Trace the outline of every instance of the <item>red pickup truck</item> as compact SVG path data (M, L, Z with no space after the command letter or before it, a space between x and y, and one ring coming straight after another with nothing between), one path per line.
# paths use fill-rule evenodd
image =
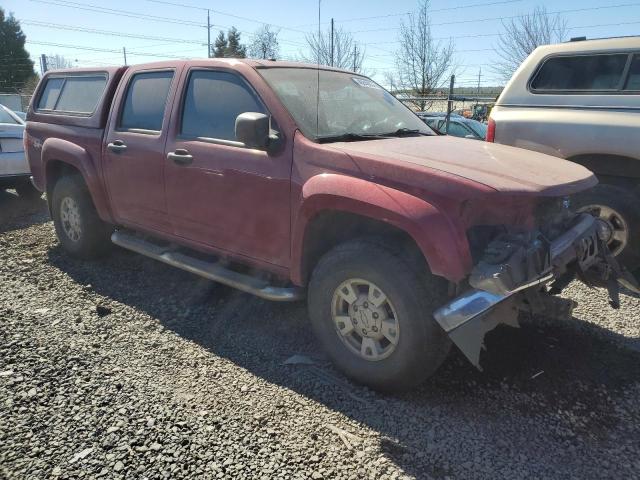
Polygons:
M572 214L568 196L594 185L597 179L582 166L530 151L438 135L384 89L364 76L336 69L282 62L226 59L202 59L121 67L47 72L39 84L28 111L25 144L35 185L46 193L59 242L71 254L85 259L105 252L111 243L269 300L292 301L307 297L311 327L337 367L355 380L376 388L397 389L414 386L436 371L454 342L476 366L485 333L500 322L515 323L518 311L543 308L545 298L566 286L576 275L608 287L614 306L617 302L617 283L624 275L606 248L608 229L589 214Z

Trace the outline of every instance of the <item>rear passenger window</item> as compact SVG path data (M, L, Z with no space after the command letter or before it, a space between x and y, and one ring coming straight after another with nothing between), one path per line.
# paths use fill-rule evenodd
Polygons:
M224 72L210 71L194 71L190 76L185 96L181 128L181 134L186 137L201 137L225 140L235 141L235 122L238 115L247 112L253 112L266 113L265 109L255 95L237 75Z
M613 54L611 55L583 55L571 57L567 56L551 58L546 61L539 70L532 82L531 87L533 91L590 91L619 90L628 56L627 54Z
M105 89L107 78L103 73L98 75L57 77L53 77L48 79L38 103L38 109L70 113L87 114L91 114L95 109Z
M161 131L170 86L173 76L173 71L165 71L161 72L150 72L134 74L129 83L125 100L120 117L118 128L127 130L132 129L155 131Z
M624 90L633 90L637 91L640 90L640 55L635 55L632 61L629 72L629 76Z

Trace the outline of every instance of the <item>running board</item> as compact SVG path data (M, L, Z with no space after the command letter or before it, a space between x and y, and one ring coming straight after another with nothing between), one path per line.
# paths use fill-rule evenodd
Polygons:
M303 290L297 287L277 287L270 285L265 281L227 269L219 263L207 262L176 251L173 247L160 245L123 231L115 231L111 237L111 241L121 247L146 256L194 274L268 300L289 302L303 299Z

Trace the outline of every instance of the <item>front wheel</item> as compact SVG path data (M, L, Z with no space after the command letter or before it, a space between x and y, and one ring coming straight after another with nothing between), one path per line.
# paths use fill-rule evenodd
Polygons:
M387 243L358 239L338 246L323 257L314 271L309 287L309 314L314 332L337 368L355 381L379 390L404 390L418 385L435 372L447 356L451 344L446 334L433 318L433 311L446 302L446 282L416 267L414 262Z

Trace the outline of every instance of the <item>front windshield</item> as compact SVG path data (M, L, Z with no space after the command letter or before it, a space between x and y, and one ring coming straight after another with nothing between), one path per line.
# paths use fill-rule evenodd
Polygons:
M351 135L356 136L396 135L411 133L433 135L432 131L412 112L388 92L368 78L351 73L305 68L266 68L259 71L291 114L305 136L314 140L329 140ZM320 90L318 97L318 75Z

